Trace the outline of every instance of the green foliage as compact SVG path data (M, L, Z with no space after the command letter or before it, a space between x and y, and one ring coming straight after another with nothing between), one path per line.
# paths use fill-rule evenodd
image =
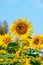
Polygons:
M22 63L18 62L14 62L13 65L24 65Z
M9 43L7 47L17 46L18 45L17 42L13 42Z
M18 42L11 42L13 43L9 43L6 49L8 53L13 53L11 52L16 53L17 49L18 51L19 44L16 43Z
M32 37L28 36L28 38L32 39Z
M31 64L34 65L41 65L39 61L36 60L34 61L31 60Z
M6 58L13 58L15 57L8 53L5 54L1 54L0 57L1 58L5 59Z

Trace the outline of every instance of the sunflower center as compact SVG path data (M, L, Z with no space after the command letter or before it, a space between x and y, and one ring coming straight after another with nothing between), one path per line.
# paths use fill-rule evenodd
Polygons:
M7 38L2 41L6 42L4 43L7 44L11 41L10 38Z
M39 44L39 39L37 38L34 42L34 44Z
M22 55L22 51L20 51L19 54L20 57Z
M16 29L17 33L21 34L25 34L27 32L27 28L28 26L24 23L18 23L16 27Z

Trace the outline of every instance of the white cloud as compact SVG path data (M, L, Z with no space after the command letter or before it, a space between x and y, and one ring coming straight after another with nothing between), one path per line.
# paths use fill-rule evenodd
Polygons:
M41 0L33 0L33 6L37 8L39 8L43 7L43 2L42 4Z

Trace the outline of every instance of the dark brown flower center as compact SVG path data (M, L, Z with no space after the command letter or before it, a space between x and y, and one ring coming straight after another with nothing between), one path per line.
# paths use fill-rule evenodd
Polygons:
M20 51L19 54L20 57L22 55L22 51Z
M37 38L34 42L34 44L37 44L35 45L39 44L39 39Z
M24 23L18 23L16 27L16 32L20 34L25 34L27 32L27 28L28 26Z
M9 38L5 38L7 39L3 39L3 43L4 41L6 45L7 44L12 40Z

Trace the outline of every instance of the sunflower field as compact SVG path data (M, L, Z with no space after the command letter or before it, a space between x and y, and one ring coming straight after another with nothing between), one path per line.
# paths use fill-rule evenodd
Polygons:
M32 26L32 22L28 21L28 20L26 17L23 21L22 18L18 18L17 22L16 20L14 21L13 22L10 27L9 29L10 33L11 34L7 33L9 34L5 33L3 36L3 34L1 35L0 33L0 65L43 65L43 50L42 52L43 46L43 35L40 35L38 34L34 36L32 36L33 30ZM17 38L14 38L15 37Z

